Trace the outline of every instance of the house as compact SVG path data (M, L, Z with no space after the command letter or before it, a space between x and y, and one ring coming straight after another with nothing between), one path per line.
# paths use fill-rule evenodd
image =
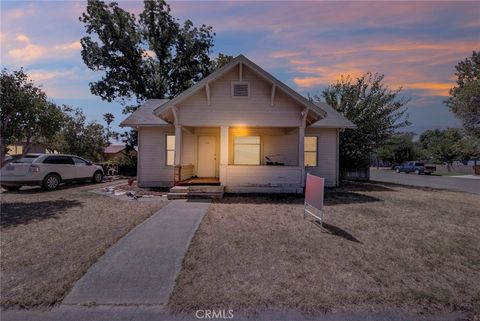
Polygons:
M20 155L24 152L26 144L25 142L16 142L12 144L7 146L7 155ZM42 144L38 143L33 143L35 144L30 144L28 151L30 153L49 153L49 152Z
M125 145L113 144L104 148L104 152L103 152L105 161L106 160L111 160L116 159L114 160L122 161L128 159L128 155L132 157L136 157L137 153L137 147L134 147L134 150L132 150L127 154Z
M325 103L314 103L305 98L242 55L240 55L173 99L150 99L120 124L128 126L138 129L138 168L137 177L139 185L145 187L174 185L192 178L209 178L224 186L226 192L277 192L302 193L306 172L326 178L326 186L337 186L339 177L338 154L339 132L347 128L355 128L354 124Z

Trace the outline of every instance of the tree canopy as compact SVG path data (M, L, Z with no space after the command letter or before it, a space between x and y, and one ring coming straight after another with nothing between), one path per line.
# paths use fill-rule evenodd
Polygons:
M405 106L410 100L398 97L401 89L391 90L383 83L384 75L367 73L356 79L352 79L348 76L341 79L324 90L321 97L315 96L314 99L319 100L324 99L327 103L349 119L358 127L354 130L347 129L340 134L340 168L349 169L368 166L370 153L379 147L399 128L409 125Z
M480 139L480 52L476 52L474 51L471 56L459 62L455 67L456 71L455 76L457 77L456 84L457 85L450 90L450 97L446 102L450 109L463 123L463 125L468 134L473 135Z
M63 106L64 122L62 127L50 145L50 149L58 151L62 153L77 155L95 161L99 161L103 160L103 151L107 144L105 140L105 127L95 122L87 122L86 118L81 109L77 108L77 109L67 106Z
M458 144L462 138L462 134L460 129L452 128L444 130L437 129L433 130L428 130L422 133L419 138L419 144L425 151L427 156L435 162L450 164L454 161L459 159L461 155L458 148Z
M81 39L83 61L90 69L103 72L102 80L90 83L91 92L105 100L110 101L118 99L124 102L132 99L138 101L150 98L171 98L188 88L211 72L215 68L222 65L232 57L220 54L217 59L211 60L209 55L213 46L213 32L211 26L204 25L196 26L188 19L182 23L171 15L169 5L163 0L145 0L143 10L138 17L124 10L115 2L107 4L99 0L88 0L86 10L79 19L85 24L87 35Z
M410 160L414 160L417 154L413 140L415 134L411 133L394 133L391 137L387 139L383 145L378 148L377 153L382 159L389 162L393 164L399 164Z
M63 120L63 114L59 107L48 100L46 94L28 78L27 74L21 69L10 73L4 68L1 73L0 98L1 105L0 109L1 129L0 145L1 163L5 160L6 146L13 143L22 143L24 147L23 153L28 153L31 146L38 143L47 144L49 140L53 139L57 131L61 128Z

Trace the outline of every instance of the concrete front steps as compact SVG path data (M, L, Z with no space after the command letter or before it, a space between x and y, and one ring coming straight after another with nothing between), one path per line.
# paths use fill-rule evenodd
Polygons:
M172 187L167 195L168 200L181 199L218 199L223 197L224 193L224 186L218 186L196 185L190 186L176 186Z

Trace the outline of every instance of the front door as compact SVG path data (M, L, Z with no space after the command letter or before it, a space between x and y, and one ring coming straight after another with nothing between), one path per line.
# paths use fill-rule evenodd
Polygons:
M216 177L216 136L198 136L198 154L197 177Z

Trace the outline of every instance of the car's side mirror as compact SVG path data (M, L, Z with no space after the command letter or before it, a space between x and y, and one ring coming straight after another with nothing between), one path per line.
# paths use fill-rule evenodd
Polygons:
M92 164L93 163L89 161L88 163L87 161L87 166L91 166Z

